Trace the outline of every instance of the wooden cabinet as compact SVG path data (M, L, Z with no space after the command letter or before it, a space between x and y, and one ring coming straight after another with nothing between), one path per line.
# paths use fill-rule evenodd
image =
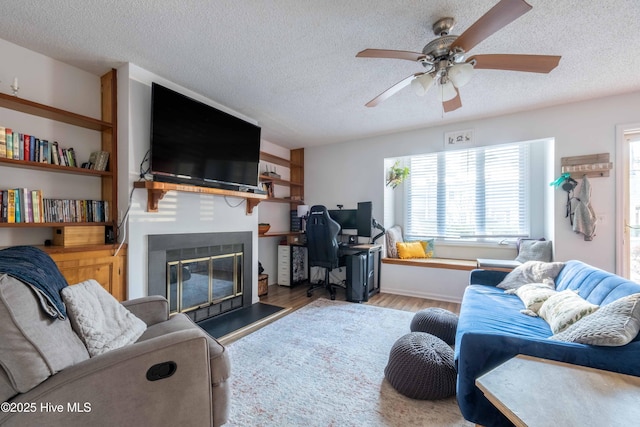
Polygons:
M260 160L266 162L289 168L290 172L290 179L286 180L263 174L259 176L260 183L269 183L273 186L277 185L284 186L289 188L289 198L281 198L270 196L262 202L286 203L290 205L290 210L297 210L298 205L304 204L304 148L299 149L290 150L290 158L289 160L263 152L260 155ZM300 233L297 231L277 231L269 230L271 231L258 237L263 237L286 236Z
M124 244L115 257L114 255L119 245L92 245L69 248L65 248L53 246L40 248L47 252L56 263L69 284L73 285L93 278L98 282L119 301L124 301L126 297L126 259L127 249Z

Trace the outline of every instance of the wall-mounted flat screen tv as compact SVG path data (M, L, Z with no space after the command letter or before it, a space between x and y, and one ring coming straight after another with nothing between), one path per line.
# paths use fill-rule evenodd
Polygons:
M152 83L151 128L151 158L150 168L155 180L234 189L258 188L258 169L260 153L260 127L155 83Z

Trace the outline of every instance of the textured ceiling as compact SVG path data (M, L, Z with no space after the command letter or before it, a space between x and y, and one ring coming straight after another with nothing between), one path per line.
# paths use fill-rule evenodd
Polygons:
M430 25L439 18L451 15L458 22L451 33L460 34L494 5L498 0L271 0L4 0L0 21L0 38L99 75L128 61L257 120L263 129L263 139L291 148L339 142L368 136L485 117L609 95L640 90L640 0L528 0L534 9L473 48L469 54L508 53L562 55L560 65L548 75L477 69L470 83L461 90L463 108L444 114L434 92L420 98L408 87L375 108L365 108L365 103L404 77L423 70L420 64L400 60L355 58L355 54L364 48L375 48L419 51L434 37Z

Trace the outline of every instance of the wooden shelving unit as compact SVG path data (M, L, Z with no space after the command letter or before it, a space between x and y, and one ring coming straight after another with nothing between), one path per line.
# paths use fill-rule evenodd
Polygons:
M173 191L197 193L225 196L241 197L247 200L247 214L251 214L254 207L262 201L267 199L267 195L214 188L194 186L183 184L177 184L152 181L142 181L133 183L135 188L139 188L146 189L148 194L147 207L148 212L158 212L158 203L168 191Z
M298 205L304 204L304 149L295 149L290 151L290 160L267 153L263 152L260 153L260 160L270 163L289 168L290 172L290 180L286 180L268 175L262 174L259 177L260 182L269 182L273 184L289 187L290 197L286 198L268 197L264 202L282 203L286 203L290 205L290 210L295 210ZM280 232L269 232L258 237L279 237L294 236L300 234L299 232L284 231Z
M116 101L117 91L116 70L112 70L101 77L101 119L97 119L6 94L0 92L0 107L9 109L34 116L48 119L99 132L101 133L101 150L109 153L108 171L101 171L65 166L4 158L0 158L0 166L86 176L93 176L101 179L101 200L109 202L109 214L110 222L75 223L0 223L0 227L14 227L18 228L90 225L107 225L117 227L117 120L117 105Z
M81 178L94 177L101 180L101 200L109 202L109 222L101 222L81 223L77 222L43 223L0 223L0 227L12 227L20 229L37 227L98 226L102 225L117 228L117 84L117 71L113 69L101 77L101 119L97 119L6 94L0 93L0 107L6 108L33 116L48 119L99 132L101 136L100 149L109 153L108 170L102 171L4 158L0 158L0 167L8 167L43 171L52 173L77 175ZM102 244L77 247L49 246L41 248L50 254L69 283L73 284L89 279L95 279L118 300L126 300L126 245L114 256L119 246ZM56 196L46 194L48 199Z

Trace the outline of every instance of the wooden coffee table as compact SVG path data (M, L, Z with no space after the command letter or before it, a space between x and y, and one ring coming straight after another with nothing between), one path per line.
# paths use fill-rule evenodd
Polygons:
M638 425L640 418L640 377L628 375L522 355L518 355L475 380L476 384L492 404L517 426L625 426Z

